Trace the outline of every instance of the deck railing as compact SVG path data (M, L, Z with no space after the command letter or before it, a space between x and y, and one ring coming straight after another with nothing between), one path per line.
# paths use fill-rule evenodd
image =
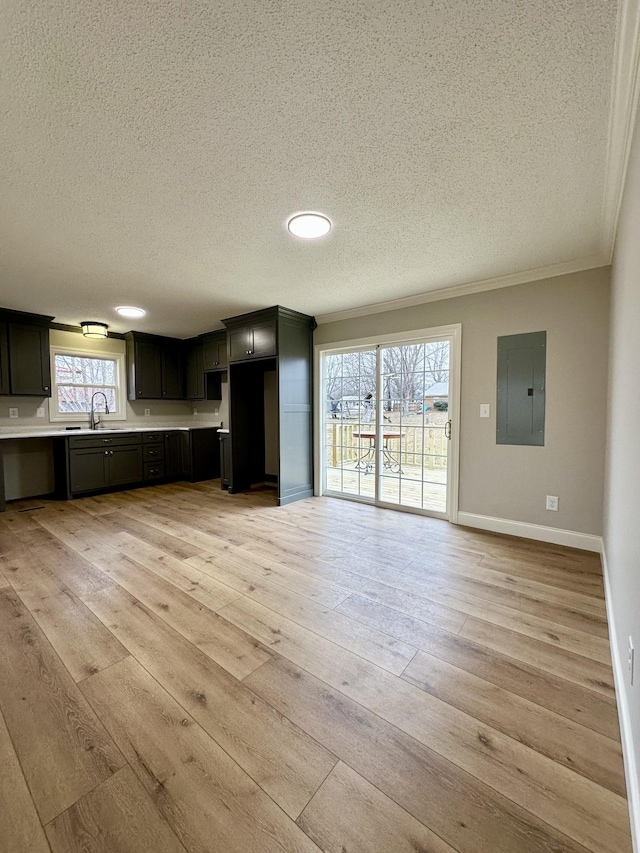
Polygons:
M385 424L384 432L396 432L404 434L402 438L388 440L389 449L393 455L399 457L402 466L419 466L431 470L447 468L447 444L448 440L445 436L445 424L412 425L408 424ZM326 460L329 467L340 467L351 462L355 463L371 444L368 438L354 437L354 433L365 431L375 431L375 424L352 422L330 419L326 423Z

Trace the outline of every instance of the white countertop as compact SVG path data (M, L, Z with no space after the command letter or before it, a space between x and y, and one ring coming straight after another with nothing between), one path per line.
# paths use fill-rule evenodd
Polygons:
M46 427L36 428L28 427L0 428L0 440L9 439L41 438L78 436L98 434L112 434L132 432L179 431L185 431L197 429L217 428L221 427L221 422L211 422L186 425L166 424L162 426L129 426L100 428L93 430L86 428L68 430L63 427Z

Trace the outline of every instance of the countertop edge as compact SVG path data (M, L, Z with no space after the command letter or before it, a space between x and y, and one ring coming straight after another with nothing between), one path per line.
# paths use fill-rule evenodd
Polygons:
M187 425L171 425L140 427L124 427L113 429L108 428L92 430L87 428L70 430L62 429L31 429L27 428L23 429L18 428L14 431L6 431L0 430L0 441L7 440L16 440L32 438L51 438L108 434L113 435L131 433L160 432L167 431L187 431L205 429L221 429L221 422Z

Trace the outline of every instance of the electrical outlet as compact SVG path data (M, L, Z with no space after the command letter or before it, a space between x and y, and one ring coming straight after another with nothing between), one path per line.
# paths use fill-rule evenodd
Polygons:
M558 511L559 507L559 498L556 496L546 495L546 510L553 511Z
M145 408L144 411L144 416L150 416L150 408Z
M196 406L194 406L193 409L193 414L194 416L198 414L198 410Z
M214 410L214 415L219 415L219 409L217 406Z
M631 636L629 636L628 661L628 666L630 685L633 687L634 679L635 648L634 650L633 640Z
M39 418L44 418L45 416L45 411L44 407L38 407L36 411L36 416Z
M18 408L14 408L12 407L10 408L9 409L9 418L13 419L17 419L19 417L19 413Z
M480 417L483 418L489 418L490 416L490 404L481 404L480 407Z

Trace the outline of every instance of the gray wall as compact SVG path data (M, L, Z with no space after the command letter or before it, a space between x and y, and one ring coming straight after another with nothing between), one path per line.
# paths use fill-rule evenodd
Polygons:
M462 324L461 422L460 451L460 511L532 523L596 535L602 532L608 331L609 273L608 267L522 285L319 325L314 343L326 343L458 323ZM495 422L497 337L502 335L547 330L546 446L534 447L495 445ZM560 512L550 512L545 509L546 494L559 495ZM491 418L479 419L480 403L491 403Z
M614 616L617 650L624 674L624 696L619 698L620 704L625 703L630 716L629 732L634 743L636 770L640 769L640 116L639 112L619 223L612 273L611 339L607 447L607 463L605 493L605 524L604 537L611 596L609 604ZM629 685L626 666L629 635L634 636L636 652L635 687Z

